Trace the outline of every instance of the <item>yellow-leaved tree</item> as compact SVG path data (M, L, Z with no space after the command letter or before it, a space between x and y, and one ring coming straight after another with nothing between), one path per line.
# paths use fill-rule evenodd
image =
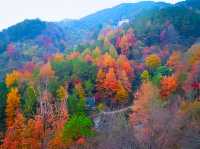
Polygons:
M7 125L8 127L13 126L11 125L15 122L14 121L16 114L18 107L19 109L20 97L19 92L17 88L11 88L10 92L7 95L7 100L6 111Z
M7 74L5 79L5 83L7 87L11 87L19 78L19 74L20 76L19 72L14 70L15 71L10 72L12 73Z
M62 101L68 98L68 94L66 90L63 86L62 87L61 85L57 91L57 95L60 101Z
M116 93L116 98L117 102L123 102L128 100L128 92L123 86L120 82L119 84L119 88Z
M157 67L161 64L161 61L159 56L155 54L152 54L148 56L145 58L145 65L150 68L153 69Z
M64 55L61 53L57 53L53 56L53 60L57 62L63 61L64 59Z

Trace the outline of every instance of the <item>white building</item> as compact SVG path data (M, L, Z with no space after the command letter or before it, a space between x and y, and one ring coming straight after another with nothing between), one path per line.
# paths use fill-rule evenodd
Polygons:
M129 19L124 19L118 22L118 27L119 27L125 24L129 24Z

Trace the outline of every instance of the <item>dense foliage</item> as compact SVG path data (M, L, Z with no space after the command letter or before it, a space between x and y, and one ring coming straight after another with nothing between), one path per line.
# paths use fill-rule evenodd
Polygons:
M21 47L16 42L8 43L5 55L9 66L11 66L22 57L24 64L19 68L8 71L0 85L0 149L72 149L76 148L85 149L144 149L148 148L157 149L196 149L200 148L200 54L200 44L196 43L190 46L199 36L199 30L197 24L199 24L199 15L196 9L188 9L187 5L191 4L193 0L189 0L176 6L164 8L162 2L158 7L163 6L163 9L147 11L130 24L125 24L121 26L114 26L104 27L99 33L96 39L86 44L78 46L64 52L62 49L56 50L67 44L62 42L62 46L58 46L57 39L44 37L37 38L40 42L27 42ZM43 22L34 33L23 33L18 35L28 39L37 34L42 30ZM18 43L22 43L18 38L14 36L12 38L17 38ZM24 30L30 30L25 24ZM145 6L150 4L144 1ZM23 54L18 51L22 48ZM36 20L34 24L41 23ZM90 21L95 16L90 16ZM101 20L107 20L107 16ZM98 20L97 24L102 21ZM140 26L143 21L144 25ZM149 12L149 16L145 15Z

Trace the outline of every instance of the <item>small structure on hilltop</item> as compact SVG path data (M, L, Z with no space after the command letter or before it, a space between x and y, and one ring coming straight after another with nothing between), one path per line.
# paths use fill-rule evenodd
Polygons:
M129 19L122 19L122 20L118 22L118 27L120 27L125 24L129 24Z

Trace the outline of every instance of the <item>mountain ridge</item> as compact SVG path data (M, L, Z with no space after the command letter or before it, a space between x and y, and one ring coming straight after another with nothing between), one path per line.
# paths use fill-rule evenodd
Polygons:
M24 38L24 36L28 36L32 33L24 31L27 27L27 30L31 31L32 27L34 29L31 25L33 23L37 22L39 26L43 26L42 29L38 29L39 31L40 32L35 32L33 33L34 35L32 39L34 40L35 36L39 36L41 32L42 33L46 33L45 32L47 29L49 33L50 31L49 26L56 28L56 30L61 31L59 32L54 32L55 36L62 36L63 39L67 41L68 44L73 45L85 40L89 40L99 33L94 33L94 32L98 32L104 27L102 26L111 25L117 25L117 24L121 19L126 18L130 19L131 20L137 15L143 11L155 8L156 9L162 8L171 5L167 3L148 1L143 1L145 2L131 3L124 3L111 8L105 9L102 10L95 13L82 18L78 20L69 19L65 19L61 21L57 22L46 22L39 19L27 19L22 22L16 24L7 28L8 29L3 29L0 33L0 38L4 43L5 44L0 44L0 51L4 51L2 50L6 48L6 44L10 42L22 41ZM13 39L16 33L17 38L13 40ZM21 26L22 30L20 31L19 29ZM22 37L18 37L21 33ZM93 33L90 34L91 30ZM28 29L30 26L30 30Z

